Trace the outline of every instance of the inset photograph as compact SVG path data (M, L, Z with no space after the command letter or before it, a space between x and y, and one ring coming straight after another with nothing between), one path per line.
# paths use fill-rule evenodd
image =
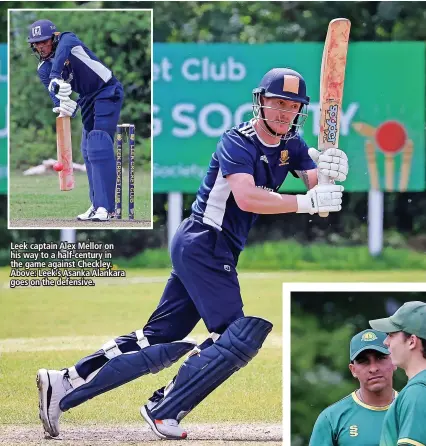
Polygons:
M292 409L284 413L284 438L293 446L371 446L426 445L426 427L424 423L414 422L415 414L425 414L426 405L426 284L332 284L300 284L284 285L284 302L288 300L287 309L292 321L288 324L289 337L291 325L291 354L284 361L284 384L284 399Z
M9 101L9 228L66 228L152 228L152 167L151 108L152 10L51 9L21 10L8 10L9 28L10 94Z

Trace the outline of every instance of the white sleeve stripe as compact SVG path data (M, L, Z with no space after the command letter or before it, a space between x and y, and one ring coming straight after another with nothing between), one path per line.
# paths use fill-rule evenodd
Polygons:
M112 72L106 67L99 62L91 59L87 53L86 53L81 45L72 48L71 53L80 60L86 65L101 78L104 82L108 82L112 76Z
M221 229L222 224L226 208L226 203L230 195L231 191L228 181L222 175L221 168L218 171L217 177L208 197L203 217L203 222L211 225L219 229Z

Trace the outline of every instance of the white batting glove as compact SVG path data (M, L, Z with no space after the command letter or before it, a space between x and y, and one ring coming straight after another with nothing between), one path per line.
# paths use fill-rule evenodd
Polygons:
M60 103L60 108L62 108L66 110L71 113L72 116L76 110L78 105L77 102L69 98L66 100L61 100Z
M59 113L59 117L64 117L65 115L61 112L60 107L55 107L51 110L55 113Z
M65 111L67 110L65 110L60 107L55 107L51 110L55 113L59 113L59 117L71 116L70 114Z
M48 90L52 93L54 93L57 98L61 100L64 100L68 98L72 92L72 88L70 84L65 82L63 79L59 79L55 78L57 79L52 79L48 87Z
M322 152L319 151L314 148L310 148L308 153L312 160L317 164L318 170L321 174L328 176L330 179L341 182L346 180L349 168L347 155L342 150L333 148L328 149Z
M68 100L62 101L60 101L60 106L54 108L51 110L55 113L60 113L60 117L67 116L68 116L72 117L77 108L77 102L74 101L68 98Z
M327 185L318 185L311 189L304 195L296 195L298 208L297 213L308 213L312 215L318 213L337 212L341 210L343 186L332 184Z

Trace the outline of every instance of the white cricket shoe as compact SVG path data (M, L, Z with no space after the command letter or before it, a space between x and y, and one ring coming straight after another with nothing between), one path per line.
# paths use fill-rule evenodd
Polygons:
M94 214L90 217L90 219L91 221L100 222L110 221L111 216L110 215L107 210L103 207L98 207Z
M72 388L67 379L64 377L65 371L61 371L40 369L37 374L37 385L39 393L39 416L45 431L52 437L57 437L59 434L59 419L62 413L59 406L60 400L66 395L67 391Z
M152 416L147 406L145 405L140 408L140 412L142 416L151 428L154 433L160 438L163 439L178 440L187 438L187 432L180 427L178 421L173 419L159 420L155 420Z
M84 213L77 216L77 220L82 221L92 220L91 219L91 218L95 213L95 209L93 205L91 205L89 209Z

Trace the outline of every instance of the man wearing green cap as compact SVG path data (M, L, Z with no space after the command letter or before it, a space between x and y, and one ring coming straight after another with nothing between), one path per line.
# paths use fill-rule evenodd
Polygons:
M383 426L380 442L380 446L398 446L406 445L415 446L426 446L426 303L418 301L404 303L391 317L369 321L370 326L376 330L387 333L385 344L389 349L394 364L405 371L408 378L408 382L386 415Z
M354 336L350 343L350 361L349 368L354 378L358 379L360 385L359 389L327 408L320 414L314 426L309 445L314 446L378 446L379 442L382 423L385 415L396 394L392 387L393 373L396 368L391 361L389 351L383 343L387 335L383 333L369 329L361 332Z

